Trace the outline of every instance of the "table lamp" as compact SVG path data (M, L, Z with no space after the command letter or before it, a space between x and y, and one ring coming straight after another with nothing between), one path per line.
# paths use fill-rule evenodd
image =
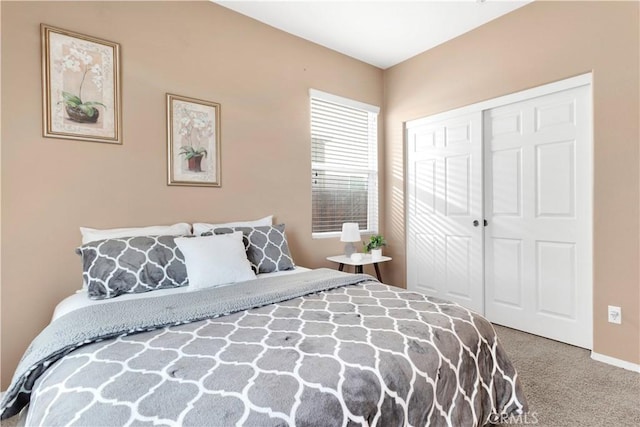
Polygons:
M345 256L350 257L356 250L354 242L360 242L361 238L358 223L343 223L342 227L342 231L340 241L342 242L346 242L345 247Z

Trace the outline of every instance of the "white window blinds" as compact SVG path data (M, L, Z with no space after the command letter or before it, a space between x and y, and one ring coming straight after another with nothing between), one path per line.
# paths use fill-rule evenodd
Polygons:
M311 89L310 93L311 111L312 198L312 230L314 237L328 237L338 235L344 222L357 222L362 233L378 233L378 195L377 118L380 108Z

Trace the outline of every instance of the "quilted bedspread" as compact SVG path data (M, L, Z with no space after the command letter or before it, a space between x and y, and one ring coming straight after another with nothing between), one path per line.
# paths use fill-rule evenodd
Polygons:
M516 373L488 320L455 304L381 284L363 275L350 275L329 270L317 270L296 275L247 282L223 288L182 294L178 299L161 297L101 305L104 314L80 313L88 320L59 345L39 337L32 344L47 347L45 352L30 347L2 404L2 419L14 413L30 399L27 425L180 425L213 426L241 425L270 426L280 425L481 426L487 423L491 414L519 414L527 410ZM76 311L60 318L71 324ZM99 321L91 338L88 324ZM67 334L66 323L54 335ZM140 324L134 328L129 324L128 317ZM108 319L111 310L118 319Z

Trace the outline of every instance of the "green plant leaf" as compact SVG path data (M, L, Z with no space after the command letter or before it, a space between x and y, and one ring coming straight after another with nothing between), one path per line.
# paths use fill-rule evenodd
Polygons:
M108 107L104 104L99 102L88 101L90 102L87 102L83 103L83 105L92 106L100 105L106 109Z
M83 103L82 102L80 98L68 92L64 91L63 90L62 95L65 102L66 103L73 104L77 106Z
M181 146L179 154L181 155L185 155L186 160L193 158L193 157L204 156L206 157L207 153L207 150L203 147L193 148L195 147L189 146Z
M189 146L181 146L179 154L181 154L187 156L191 153L193 153L193 148Z
M58 105L62 103L67 106L69 106L77 108L78 105L79 104L68 101L66 101L62 100L64 101L60 101L56 104Z
M82 104L78 105L78 108L88 116L91 117L93 117L97 111L95 108L89 105L85 104Z
M371 250L380 248L384 246L386 246L386 242L383 236L381 235L372 235L371 237L370 235L370 240L366 245L365 243L365 248L366 252L370 252Z

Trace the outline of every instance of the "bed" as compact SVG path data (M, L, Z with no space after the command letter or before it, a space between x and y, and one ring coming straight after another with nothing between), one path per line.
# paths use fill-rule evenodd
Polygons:
M279 425L482 426L499 417L526 413L527 405L516 373L488 320L455 304L380 283L370 276L325 269L310 270L296 267L223 286L197 288L190 285L94 301L83 295L86 289L60 303L51 322L34 340L23 357L0 406L1 420L13 416L26 407L26 425L231 425L274 426Z

